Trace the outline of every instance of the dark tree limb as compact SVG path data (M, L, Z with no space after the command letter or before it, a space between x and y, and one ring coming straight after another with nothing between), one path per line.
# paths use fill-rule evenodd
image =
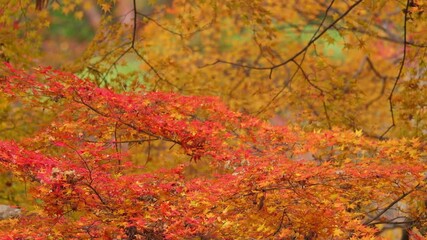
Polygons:
M399 70L394 82L392 89L388 98L389 106L389 108L391 116L392 123L381 136L381 140L390 130L396 126L394 113L393 102L393 97L399 81L402 75L403 70L406 58L407 44L407 31L408 13L409 7L413 0L407 0L406 6L404 12L404 21L403 34L404 38L403 45L403 55Z
M367 220L362 224L366 225L373 225L373 222L379 218L386 212L396 204L402 200L407 196L419 189L421 186L419 183L416 187L407 192L403 194L388 205L382 210L378 213L372 218Z
M270 66L257 66L242 64L234 62L227 61L219 59L212 63L201 66L201 68L215 65L220 63L234 66L238 67L247 68L255 70L266 70L270 71L270 79L272 75L271 72L278 68L283 66L295 60L300 56L306 52L311 46L327 32L350 13L354 8L360 4L364 0L358 0L352 5L341 15L330 24L321 31L316 31L316 33L308 43L300 50L291 57L281 63ZM331 8L329 6L328 10Z

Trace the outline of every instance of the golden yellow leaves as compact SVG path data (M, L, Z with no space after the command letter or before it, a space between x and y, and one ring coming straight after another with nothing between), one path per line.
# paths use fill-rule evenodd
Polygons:
M78 11L74 13L74 17L79 20L81 20L82 19L84 14L83 11Z
M106 3L101 3L100 5L102 10L104 11L102 12L106 12L104 13L110 12L112 6L110 4Z
M341 230L337 228L335 230L334 228L333 235L335 237L340 237L344 236L344 232Z
M52 2L52 4L50 5L53 10L60 10L65 14L73 14L73 15L76 19L80 20L82 19L84 15L84 11L89 11L93 8L95 8L98 6L94 5L92 1L84 1L80 0L74 1L66 0L61 2L61 4L60 4L56 1ZM98 4L103 12L106 13L110 12L114 4L114 1L108 1L101 0L103 1L98 1Z
M54 1L51 5L52 9L54 10L58 10L60 8L60 4L58 2Z
M361 137L363 135L363 131L364 130L360 129L355 131L355 134L357 137Z

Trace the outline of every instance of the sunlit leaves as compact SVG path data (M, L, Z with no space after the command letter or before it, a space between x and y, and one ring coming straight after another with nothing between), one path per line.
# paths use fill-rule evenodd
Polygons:
M56 237L68 237L66 229L76 229L70 236L97 236L122 237L134 234L171 238L206 236L221 238L227 236L267 237L271 236L296 237L308 236L327 237L366 237L375 235L376 229L363 223L373 217L366 212L379 213L382 206L406 194L412 194L407 207L416 216L420 208L416 203L423 199L425 163L425 146L418 139L381 141L366 138L361 130L345 131L338 129L327 131L318 130L309 132L297 128L273 127L255 118L231 111L216 98L183 96L178 94L159 92L117 93L109 89L97 87L89 81L80 79L71 74L40 67L33 75L9 66L3 70L7 73L0 88L6 94L18 97L24 102L44 106L58 116L51 124L35 134L33 138L22 141L20 145L12 142L0 142L0 164L20 178L30 183L30 193L36 200L33 205L42 210L35 214L22 217L18 222L27 229L25 233L3 230L9 236L44 236L53 231ZM131 143L161 149L172 154L152 155L146 165L154 161L168 161L181 158L188 160L169 169L152 169L147 173L129 157ZM210 173L206 175L187 174L193 161L197 163L191 167L202 168L202 164L209 165ZM38 228L40 220L51 228ZM48 225L59 217L62 224ZM418 216L421 224L426 221Z

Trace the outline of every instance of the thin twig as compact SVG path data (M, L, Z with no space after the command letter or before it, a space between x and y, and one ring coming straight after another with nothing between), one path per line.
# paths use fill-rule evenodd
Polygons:
M215 62L201 66L199 67L202 68L215 65L221 63L244 68L249 68L255 70L266 70L270 71L270 78L271 76L271 72L275 69L283 66L294 60L307 51L312 44L313 44L340 21L350 13L354 8L360 4L363 0L358 0L352 5L340 16L322 30L318 35L313 37L302 49L286 60L278 64L270 66L271 67L263 66L256 66L244 64L218 59Z
M408 13L410 2L413 0L407 0L406 6L404 12L404 25L403 32L404 30L403 36L404 34L403 51L403 55L401 63L398 74L394 82L392 89L388 98L390 114L391 114L392 123L387 129L381 136L380 138L383 138L390 130L396 126L395 121L393 106L393 101L392 103L394 93L396 89L398 83L401 77L403 70L406 58L407 42L407 29Z
M364 222L363 224L366 225L371 225L373 224L371 223L379 218L392 207L397 203L413 192L419 189L420 188L420 184L419 183L416 187L407 192L403 194L398 198L396 199L392 202L376 215L372 218L371 219Z
M384 76L381 74L379 72L374 66L372 60L371 62L370 58L366 58L369 66L376 76L381 79L382 83L381 88L381 90L378 96L371 100L367 103L366 102L365 107L366 109L375 102L377 101L384 95L386 87L386 80L390 77Z

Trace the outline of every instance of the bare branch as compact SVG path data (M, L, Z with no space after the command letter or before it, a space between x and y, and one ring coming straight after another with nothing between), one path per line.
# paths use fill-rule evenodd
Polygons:
M364 222L363 224L366 225L372 225L372 221L373 222L379 218L392 207L397 203L402 200L407 196L420 188L421 185L419 183L416 187L409 191L403 194L392 202L376 215L372 218L371 219Z
M378 96L366 103L365 107L366 109L375 102L377 101L384 95L386 87L386 80L390 77L386 76L383 76L375 67L373 63L370 58L367 57L366 59L371 69L377 77L381 79L382 83L381 88L381 90Z
M243 64L217 59L215 62L201 66L202 68L218 64L219 63L228 64L233 66L245 68L249 68L255 70L267 70L271 71L275 69L283 66L293 61L301 55L305 53L312 44L313 44L319 39L327 32L350 13L354 8L360 4L363 0L358 0L352 5L341 15L330 24L323 29L318 35L316 30L316 34L302 49L286 60L278 64L270 66L271 67L259 66L255 66Z
M403 33L404 37L403 48L403 55L398 74L394 82L392 89L388 98L390 114L391 114L392 123L381 136L380 138L383 138L390 130L396 126L395 121L393 106L393 96L396 89L398 83L401 77L403 70L406 58L407 42L407 28L408 14L409 6L412 0L407 0L406 6L404 12L404 24Z

